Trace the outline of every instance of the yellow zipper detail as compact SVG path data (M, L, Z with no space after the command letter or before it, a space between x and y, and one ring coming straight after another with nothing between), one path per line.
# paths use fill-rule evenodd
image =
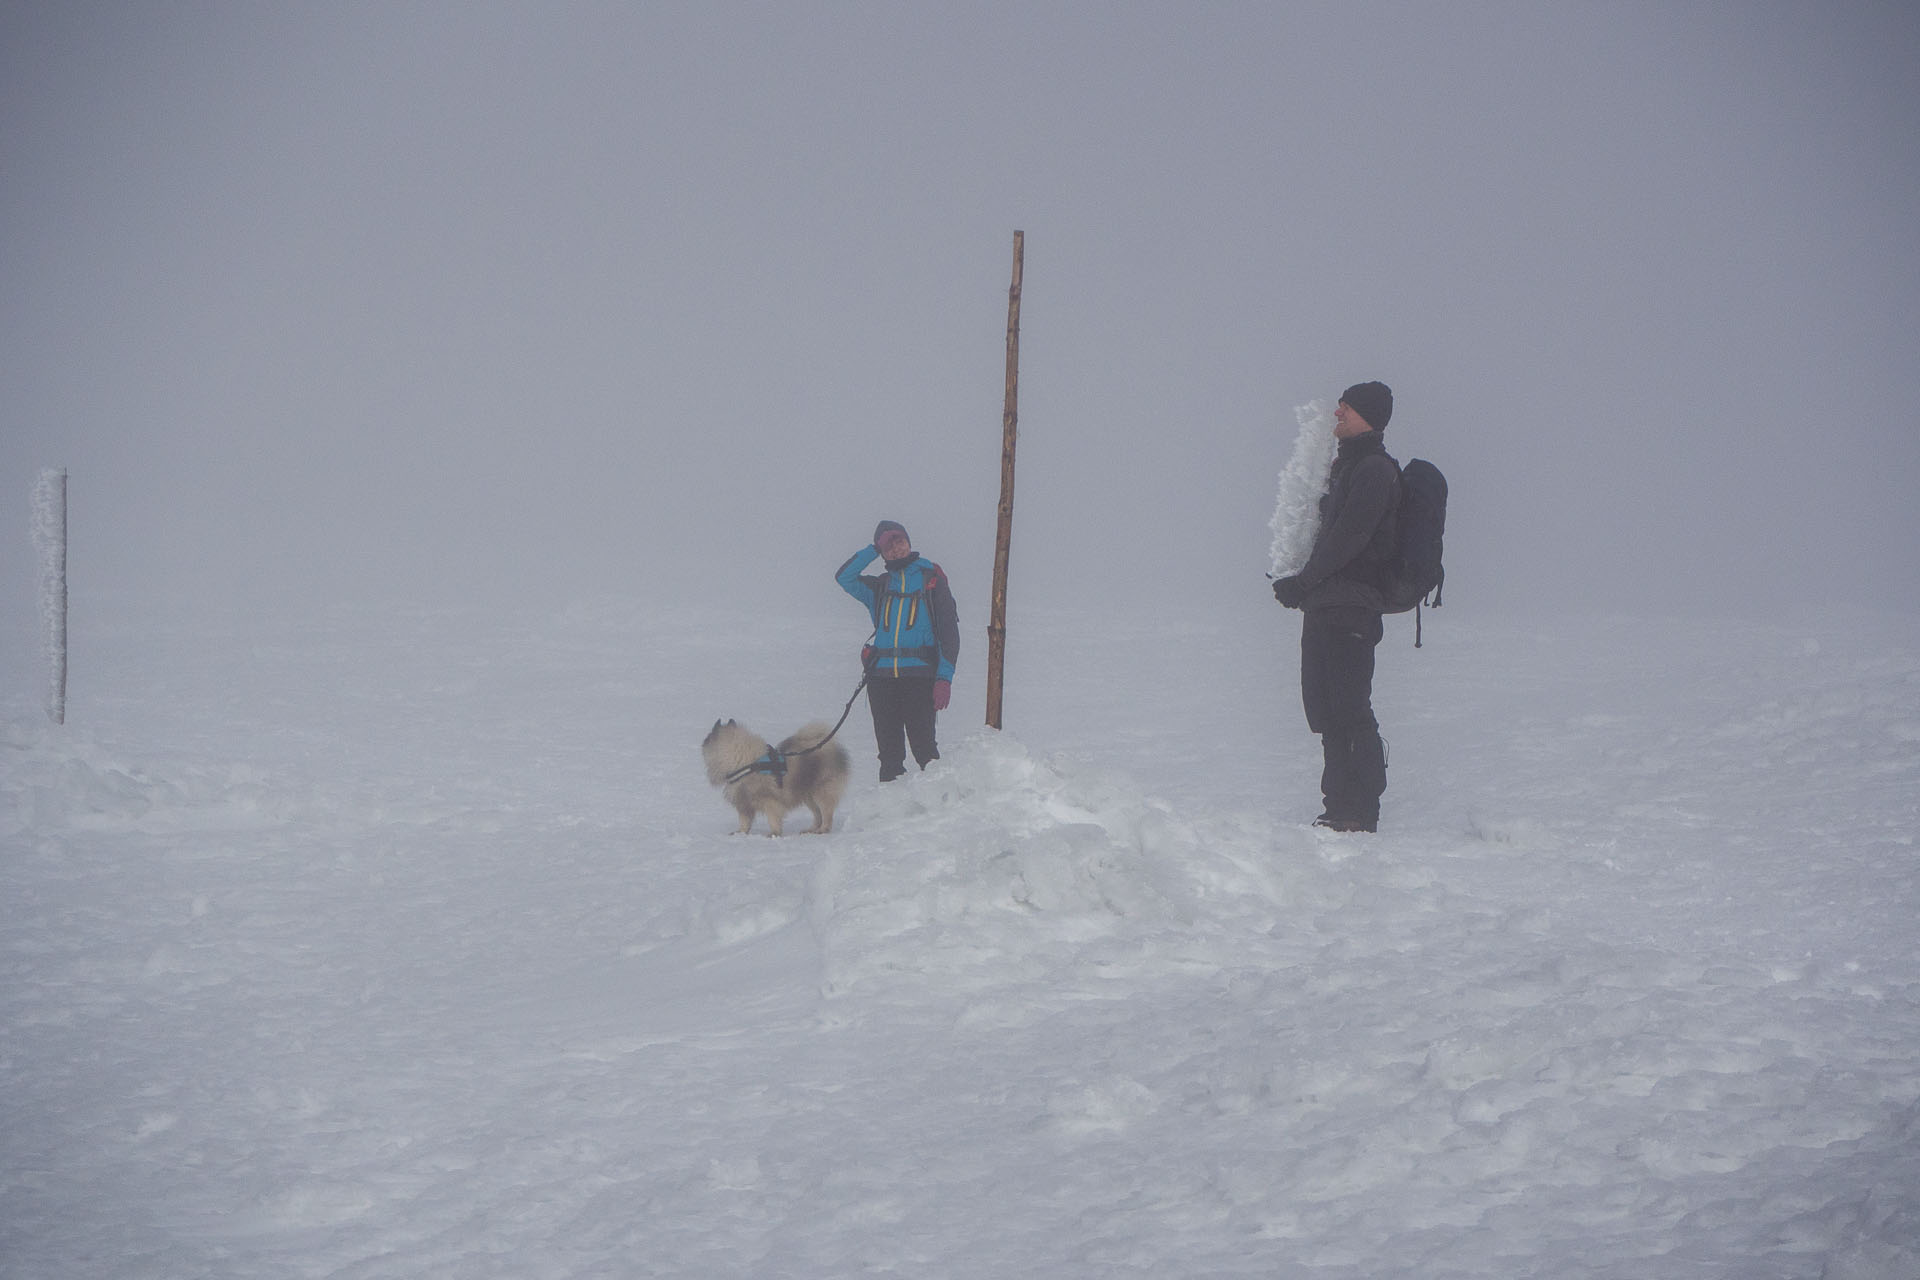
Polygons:
M901 591L895 594L893 604L893 647L895 654L893 661L893 673L897 677L899 672L900 660L898 655L900 639L900 625L902 612L901 595L904 591L904 569L898 574L898 585Z

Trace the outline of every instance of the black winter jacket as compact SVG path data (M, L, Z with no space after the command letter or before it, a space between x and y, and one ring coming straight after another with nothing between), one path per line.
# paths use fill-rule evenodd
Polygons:
M1308 612L1335 607L1359 607L1382 613L1384 602L1376 583L1391 560L1396 538L1400 477L1398 463L1386 452L1380 432L1372 431L1340 441L1327 492L1320 502L1321 521L1312 552L1298 576L1307 589L1301 606Z

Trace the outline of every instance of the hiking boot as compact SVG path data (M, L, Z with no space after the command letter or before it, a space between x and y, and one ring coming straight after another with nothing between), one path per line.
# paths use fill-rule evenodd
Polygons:
M1314 826L1342 833L1375 833L1377 829L1377 820L1334 818L1324 814L1314 820Z

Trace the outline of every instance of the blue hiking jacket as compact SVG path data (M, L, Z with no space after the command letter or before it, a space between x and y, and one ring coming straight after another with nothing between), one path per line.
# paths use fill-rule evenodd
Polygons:
M861 572L880 557L877 548L870 545L854 553L834 574L839 586L866 606L875 627L871 673L874 678L919 678L952 681L959 648L957 611L946 576L939 566L913 553L898 561L886 562L886 573L861 577Z

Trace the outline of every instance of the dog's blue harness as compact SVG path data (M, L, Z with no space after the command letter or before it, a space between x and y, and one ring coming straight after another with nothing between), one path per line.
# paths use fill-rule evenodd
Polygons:
M765 753L753 762L729 774L724 781L731 783L753 773L760 773L772 776L777 786L783 786L787 767L787 756L776 747L769 747Z
M752 773L764 773L773 777L777 786L783 786L789 755L802 755L821 750L835 737L849 715L854 701L867 685L872 671L872 658L863 656L863 676L850 697L833 729L819 742L791 753L785 753L770 745L765 753L749 764L728 774L722 785L730 784Z

